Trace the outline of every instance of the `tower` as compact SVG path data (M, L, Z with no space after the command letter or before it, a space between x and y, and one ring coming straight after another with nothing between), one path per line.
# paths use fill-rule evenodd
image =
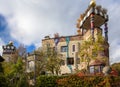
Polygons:
M99 49L101 47L105 48L102 50L103 51L98 53L99 57L99 60L103 61L100 58L104 58L105 65L109 65L109 50L108 35L108 28L107 24L108 20L107 10L104 8L101 7L103 6L97 5L96 4L95 0L91 0L90 4L87 9L84 13L80 15L80 17L77 21L77 27L79 31L82 31L82 34L84 38L84 40L90 40L91 37L92 39L91 38L93 44L94 43L98 40L99 40L99 36L103 37L104 43L101 45L99 45ZM97 62L99 62L99 64L102 64L102 62L100 63L100 61L93 61L95 62L91 62L95 64L90 64L92 65L99 65L95 63ZM104 29L102 29L102 26L104 26Z
M7 45L5 45L1 48L3 48L3 54L2 55L6 62L8 62L12 61L12 55L15 54L16 50L16 48L11 40Z

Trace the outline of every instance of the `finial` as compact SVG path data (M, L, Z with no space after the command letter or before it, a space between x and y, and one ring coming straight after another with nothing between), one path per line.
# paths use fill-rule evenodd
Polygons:
M96 1L95 0L91 0L90 2L90 6L94 7L95 5L96 7Z
M13 45L13 41L9 41L9 45Z

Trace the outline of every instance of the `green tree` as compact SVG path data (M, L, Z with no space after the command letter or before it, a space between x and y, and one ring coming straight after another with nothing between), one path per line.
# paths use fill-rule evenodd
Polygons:
M87 64L87 65L86 69L89 70L89 63L92 57L91 49L92 43L91 39L90 41L84 41L81 46L80 51L80 55L81 61L79 62L86 62Z
M42 49L42 48L37 49L39 50L34 51L34 53L36 57L35 65L36 67L36 76L38 76L43 72L45 72L45 67L46 63L45 58L45 54L43 50Z
M7 78L5 77L3 68L1 62L0 63L0 86L3 87L7 87L8 83L7 82Z
M87 64L87 68L86 66L88 73L89 71L89 64L91 60L94 60L99 59L100 56L104 49L104 46L105 42L103 37L99 34L98 33L97 39L94 41L93 42L91 36L90 39L86 41L83 41L82 45L81 46L79 56L80 54L81 62L86 62ZM103 57L102 59L104 59Z
M116 70L117 70L119 77L120 75L120 63L115 63L111 65L111 68L115 69Z
M3 70L4 75L7 80L7 86L10 87L8 86L13 87L26 87L27 85L27 76L25 72L25 61L23 61L23 56L19 54L24 51L19 49L22 47L20 47L17 49L16 50L15 54L12 54L11 57L12 58L10 62L2 62Z
M4 72L9 84L7 84L11 87L22 87L20 86L25 87L28 85L27 82L27 78L25 73L25 69L23 67L23 62L21 58L18 58L17 62L16 63L8 62L9 63L4 62L3 64L4 68Z
M52 73L54 76L54 74L58 75L60 71L60 68L62 60L60 57L61 57L60 54L57 53L55 49L49 47L49 51L47 55L46 64L46 69Z

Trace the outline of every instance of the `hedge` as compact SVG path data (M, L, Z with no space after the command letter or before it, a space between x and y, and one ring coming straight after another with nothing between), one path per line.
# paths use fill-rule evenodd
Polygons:
M57 87L58 85L57 80L61 79L62 78L66 78L68 76L48 76L45 75L37 77L36 87Z
M80 76L82 77L75 75L72 75L68 76L39 76L37 79L37 87L120 87L120 77L106 76Z

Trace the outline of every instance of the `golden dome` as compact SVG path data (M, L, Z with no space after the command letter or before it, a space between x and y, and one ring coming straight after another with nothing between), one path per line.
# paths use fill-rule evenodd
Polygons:
M93 7L96 6L96 1L95 0L91 0L90 5L91 6Z

